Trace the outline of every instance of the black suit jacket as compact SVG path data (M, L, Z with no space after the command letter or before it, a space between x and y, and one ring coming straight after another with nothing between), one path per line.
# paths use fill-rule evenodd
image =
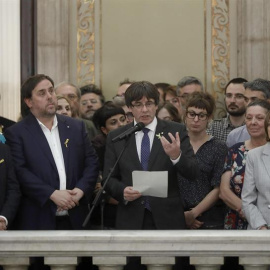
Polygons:
M177 173L181 174L189 179L195 179L198 173L196 159L184 125L173 122L158 120L155 134L148 165L148 171L168 171L168 198L149 197L152 213L157 229L181 229L185 228L185 221L183 208L178 186ZM132 172L135 170L142 170L136 147L135 133L128 139L126 148L112 176L107 185L107 190L113 197L119 201L116 223L116 229L142 229L144 214L144 202L145 198L143 197L131 202L125 203L123 199L123 192L126 186L132 186ZM107 140L104 170L104 180L107 176L114 164L121 151L125 146L124 140L112 144L112 138L113 138L131 127L133 123L123 127L109 133ZM182 153L179 162L174 165L170 159L165 153L159 138L155 135L162 133L169 141L168 132L174 134L179 131L180 136Z
M8 146L0 143L0 215L5 216L8 221L8 226L10 227L17 211L20 201L20 197L21 195L18 181L17 181L14 170L12 165L12 161L10 152Z
M22 192L22 200L18 217L16 221L17 229L28 229L33 230L42 229L44 230L55 229L55 220L56 206L50 199L51 194L59 188L59 177L57 168L47 140L36 118L31 113L21 121L7 129L5 134L7 141L11 148L16 173ZM69 211L70 219L72 224L75 229L82 229L82 224L87 214L88 210L87 206L96 184L98 173L98 162L97 157L88 137L84 123L80 120L75 119L61 115L57 115L59 135L66 171L66 188L71 190L76 187L80 189L84 192L84 197L80 200L80 204Z

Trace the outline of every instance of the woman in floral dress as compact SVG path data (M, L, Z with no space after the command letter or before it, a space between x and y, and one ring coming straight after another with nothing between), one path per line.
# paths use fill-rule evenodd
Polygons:
M264 121L267 114L270 109L270 104L264 100L256 100L247 106L247 108L245 120L248 131L250 135L250 139L244 142L238 143L230 148L225 163L224 172L221 179L220 192L220 197L225 203L227 207L224 224L224 229L236 229L240 230L247 229L248 224L241 210L241 194L244 181L246 158L247 152L250 150L263 145L266 143L266 136L264 128Z

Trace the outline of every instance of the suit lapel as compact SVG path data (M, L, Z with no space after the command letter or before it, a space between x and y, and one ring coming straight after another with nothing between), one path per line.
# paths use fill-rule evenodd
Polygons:
M58 124L58 126L60 141L61 146L63 155L66 173L68 173L67 171L69 159L70 148L71 140L73 140L73 138L71 138L71 126L67 123L66 119L64 119L60 118L57 114Z
M268 172L269 178L270 176L270 168L269 163L270 147L270 143L267 143L264 148L262 155L262 157L263 163L265 167L267 172Z
M136 161L136 167L140 168L142 171L142 167L139 156L138 155L137 147L136 143L135 134L132 134L130 138L129 145L128 147L127 145L128 154L135 163Z
M155 161L157 156L163 152L163 154L164 154L162 145L160 141L159 135L160 135L165 132L165 127L163 122L158 121L155 133L152 147L149 159L148 166L148 170L151 171L151 169Z
M54 160L47 140L36 118L31 114L30 114L26 120L26 124L25 126L28 131L31 135L33 142L37 142L36 143L41 150L55 169L56 170L57 170L56 165Z

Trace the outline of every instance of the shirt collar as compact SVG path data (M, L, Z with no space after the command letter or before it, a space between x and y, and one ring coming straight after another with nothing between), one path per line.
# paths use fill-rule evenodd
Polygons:
M228 113L226 118L224 118L224 125L223 123L224 128L227 128L228 126L232 126L232 124L230 120L230 116Z
M155 117L151 123L144 127L147 128L152 131L155 132L157 124L157 118ZM138 124L137 123L135 119L134 120L134 125Z
M56 115L55 114L53 122L52 131L56 126L57 128L58 122ZM40 120L36 118L40 126L47 129L47 128Z
M228 113L226 118L224 118L224 127L226 128L230 126L231 127L237 128L231 123L230 119L230 115ZM244 121L241 126L244 125L245 121Z

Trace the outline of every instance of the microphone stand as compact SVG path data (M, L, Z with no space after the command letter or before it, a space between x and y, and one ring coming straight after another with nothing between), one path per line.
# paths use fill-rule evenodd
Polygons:
M105 188L111 176L119 162L119 161L123 154L129 140L126 140L126 142L123 149L122 150L114 165L110 170L108 175L105 180L101 188L97 194L93 202L92 203L92 207L91 207L89 212L83 223L82 227L85 228L87 225L95 208L97 207L100 202L100 200L105 196L101 196L105 193ZM103 209L102 211L102 218L101 216L102 224L103 222ZM102 230L103 228L103 224L102 225ZM104 204L103 206L100 207L104 207Z

